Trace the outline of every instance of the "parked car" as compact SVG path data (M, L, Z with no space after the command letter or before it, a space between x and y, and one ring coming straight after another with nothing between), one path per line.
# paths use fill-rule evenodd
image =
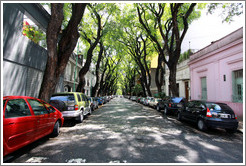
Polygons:
M137 97L136 102L139 103L140 103L140 101L142 97Z
M179 97L168 97L163 101L164 105L164 114L166 115L170 114L177 115L178 109L182 107L184 107L185 103L187 103L187 100L185 98Z
M140 99L140 103L143 104L144 104L145 98L143 97Z
M97 101L96 97L93 97L93 100L94 108L97 109L99 105L98 99Z
M236 114L234 112L227 104L214 102L209 102L203 101L196 100L188 102L187 106L182 109L179 110L178 115L178 120L186 120L191 121L197 124L198 129L204 131L208 129L209 128L221 128L226 130L227 132L232 133L236 131L238 127L238 123Z
M147 106L148 106L150 101L153 97L146 97L143 104Z
M70 118L74 118L79 122L81 123L86 115L91 114L91 111L90 102L88 98L85 94L77 92L62 92L64 93L59 93L53 94L50 100L50 104L56 107L57 103L57 101L63 102L65 106L66 107L61 108L61 110L60 110L62 113L64 118L66 119Z
M33 142L45 136L50 134L53 136L58 136L60 127L63 125L64 119L61 112L57 109L49 104L39 99L31 97L23 96L4 96L3 99L3 157L19 149L24 146Z
M93 111L98 108L98 102L95 98L91 97L89 97L90 105L92 111Z
M158 98L152 98L149 103L149 106L155 108L157 107L157 103L162 99Z
M96 99L98 101L98 105L103 105L103 101L104 102L102 98L100 97L95 97L95 101Z
M136 96L133 96L130 98L132 101L136 101L137 99L137 97Z

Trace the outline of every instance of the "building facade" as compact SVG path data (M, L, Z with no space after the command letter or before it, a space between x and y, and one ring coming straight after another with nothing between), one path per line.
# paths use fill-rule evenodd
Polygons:
M190 70L191 86L191 99L212 101L221 102L228 104L242 120L243 114L243 50L243 27L237 30L219 40L213 42L208 46L201 50L193 54L190 58L189 66Z
M79 56L80 57L76 57L78 55L74 54L69 58L69 61L66 67L64 74L64 90L65 92L69 92L76 91L76 89L79 83L79 72L81 69L84 63L83 64L83 59ZM91 92L92 88L95 84L96 80L96 76L90 71L89 70L85 76L85 79L86 83L84 88L85 90L85 92L84 93L89 96L91 96ZM77 58L77 64L76 62L76 58Z
M176 81L178 89L179 94L178 97L183 97L187 99L188 100L190 100L190 73L188 64L189 60L190 59L187 59L178 64L177 66ZM165 89L165 94L169 96L174 96L171 93L169 86L169 74L170 72L167 66L166 67L165 80L166 84Z

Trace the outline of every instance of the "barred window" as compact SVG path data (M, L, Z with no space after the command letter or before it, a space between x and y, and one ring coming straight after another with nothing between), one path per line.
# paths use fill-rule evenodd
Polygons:
M235 71L232 72L232 85L233 87L232 86L233 91L232 100L234 102L243 102L243 69Z

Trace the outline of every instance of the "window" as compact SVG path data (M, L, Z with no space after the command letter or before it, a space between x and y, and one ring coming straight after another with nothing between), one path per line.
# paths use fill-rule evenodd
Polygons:
M30 104L35 115L39 115L48 114L48 111L44 105L44 104L36 100L30 99L28 99L29 104Z
M27 116L31 116L31 113L27 104L25 100L21 99L16 99L14 100L9 100L7 103L7 105L5 111L5 118L24 117Z
M202 77L201 80L201 99L203 100L207 100L207 82L206 77Z
M53 107L48 104L45 103L46 108L48 109L50 113L53 113L57 111L53 108Z
M232 72L232 85L233 93L232 98L233 102L243 102L243 69L235 71Z
M78 101L81 102L81 99L80 94L77 94Z

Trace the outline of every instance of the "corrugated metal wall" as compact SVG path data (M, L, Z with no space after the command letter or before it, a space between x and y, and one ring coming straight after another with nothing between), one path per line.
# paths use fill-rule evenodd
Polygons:
M2 70L3 78L3 96L16 95L22 95L29 96L38 97L39 91L43 77L43 73L45 69L47 58L47 51L43 48L33 42L26 37L22 35L23 13L19 9L17 4L8 4L4 3L3 6L3 72ZM57 91L63 91L63 77L58 84Z

